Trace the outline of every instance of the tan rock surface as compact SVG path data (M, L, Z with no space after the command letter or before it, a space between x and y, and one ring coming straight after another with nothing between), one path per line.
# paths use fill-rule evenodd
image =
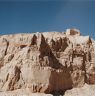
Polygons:
M80 87L84 86L85 83L90 84L95 84L95 46L94 48L95 42L88 36L81 36L79 30L73 29L71 30L67 30L67 32L50 32L26 34L3 35L0 38L0 91L14 91L19 89L21 90L23 89L33 93L39 92L42 93L48 93L63 92L66 90L76 87Z
M70 90L68 90L66 91L64 96L95 96L95 85L89 85L85 84L83 87L79 88L74 88Z
M14 91L2 92L0 92L0 96L54 96L50 94L40 93L32 93L28 92L25 90L16 90Z

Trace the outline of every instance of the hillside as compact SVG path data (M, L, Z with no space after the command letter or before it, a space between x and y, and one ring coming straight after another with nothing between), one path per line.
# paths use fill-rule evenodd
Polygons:
M94 96L95 94L95 85L94 87L95 81L95 43L93 39L88 36L82 36L79 30L75 29L67 29L66 32L48 32L38 33L40 32L28 34L22 33L24 34L3 35L0 36L0 96L12 96L11 93L14 96L24 96L22 95L29 96L40 96L38 95L43 96L46 94L47 96L51 96L50 94L56 95L59 96L59 94L61 94L65 96Z

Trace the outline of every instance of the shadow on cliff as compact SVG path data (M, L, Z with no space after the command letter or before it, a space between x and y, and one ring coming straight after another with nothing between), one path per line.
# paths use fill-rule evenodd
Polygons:
M70 72L70 68L65 67L61 66L61 67L52 71L51 72L50 79L49 77L49 82L50 86L49 84L47 91L46 89L45 93L50 93L54 95L52 96L59 96L64 95L65 91L73 88L73 83Z
M41 53L40 58L43 58L44 56L48 56L49 64L48 66L52 68L54 70L51 70L51 74L49 80L49 85L46 91L44 92L46 93L50 93L54 95L55 96L59 96L61 94L62 96L67 89L71 89L73 84L70 72L72 70L72 66L68 67L67 66L63 66L54 55L52 52L51 48L50 47L45 40L42 34L42 40L40 41L42 41L40 45L40 49L39 49Z
M50 67L54 69L51 73L51 75L49 79L49 81L51 85L51 89L48 89L53 91L51 91L49 92L55 96L63 95L64 94L66 90L71 89L72 89L72 86L73 84L71 76L70 71L72 71L72 66L68 67L67 66L63 66L57 59L52 52L51 50L51 53L49 57L49 62L53 62L49 64ZM53 89L55 90L52 90Z

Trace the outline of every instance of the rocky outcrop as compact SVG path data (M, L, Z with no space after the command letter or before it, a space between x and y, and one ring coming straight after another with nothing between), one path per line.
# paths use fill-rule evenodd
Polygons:
M95 59L94 61L95 54L94 41L88 36L81 36L79 30L73 29L69 29L65 32L50 32L26 34L5 35L0 36L0 91L12 91L20 89L22 90L23 89L33 93L39 92L42 93L53 93L58 92L60 93L65 91L66 90L71 89L75 87L82 87L85 83L90 84L95 84Z

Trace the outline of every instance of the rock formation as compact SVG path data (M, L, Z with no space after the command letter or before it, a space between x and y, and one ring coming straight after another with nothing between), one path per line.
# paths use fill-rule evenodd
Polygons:
M94 84L95 84L95 45L95 41L88 36L82 36L80 35L80 31L76 29L69 29L65 32L48 32L38 33L26 34L22 34L4 35L0 36L0 90L2 94L7 92L11 92L15 93L18 90L22 92L22 90L25 90L26 92L35 93L39 92L41 94L45 93L52 94L58 93L59 94L63 93L67 90L74 88L78 88L82 87L86 84L85 83L89 85ZM77 96L77 95L71 95L73 96ZM68 94L69 90L68 92L65 94ZM78 96L82 96L83 95L79 95ZM43 96L45 95L40 95ZM70 95L65 95L68 96Z

